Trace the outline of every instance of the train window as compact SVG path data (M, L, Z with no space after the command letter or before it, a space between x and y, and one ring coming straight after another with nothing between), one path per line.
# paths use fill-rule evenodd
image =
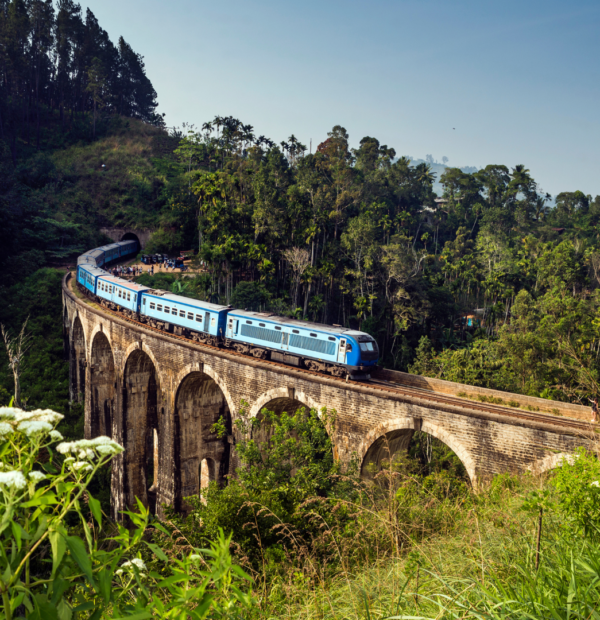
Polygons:
M260 328L261 327L265 327L266 325L263 323L259 323Z
M155 303L150 303L150 309L153 310L154 310L156 306Z
M128 291L127 293L127 300L130 301L131 301L131 295Z
M299 334L299 330L292 330L294 334Z
M179 315L181 317L185 317L185 312L184 310L180 310Z
M157 311L162 311L162 305L157 305Z
M172 312L172 314L176 316L178 315L178 311L177 308L173 307Z
M193 320L194 318L194 317L193 313L188 312L187 318L189 319L187 320Z
M275 326L275 330L279 330L279 332L282 328L278 326Z
M310 336L313 337L317 337L317 334L313 333L310 333Z
M166 306L164 308L164 312L166 313L170 313L170 307Z
M136 298L136 293L135 295L134 293L133 298L134 303L135 303L137 299Z
M143 298L143 302L142 302L144 306L146 303L146 298Z
M246 320L247 325L248 324L252 324L252 321L248 320Z
M374 350L373 343L371 342L363 342L359 344L360 348L363 352L373 351Z
M351 352L352 350L352 345L351 343L347 343L346 347L346 351Z
M328 336L328 340L333 341L337 340L335 338L330 336L329 338Z
M202 316L200 315L196 315L196 321L201 322L202 322Z
M118 289L118 296L120 299L121 295L121 289Z

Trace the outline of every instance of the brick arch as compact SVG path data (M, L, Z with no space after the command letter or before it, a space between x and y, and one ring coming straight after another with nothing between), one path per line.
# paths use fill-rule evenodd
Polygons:
M220 388L226 400L232 416L234 416L237 410L235 406L234 401L226 384L218 373L208 364L202 364L201 371L197 362L183 367L176 376L174 380L174 389L175 401L176 399L178 390L186 377L193 372L203 372L211 378Z
M140 350L147 354L152 361L155 369L157 382L159 390L163 388L166 384L164 381L162 371L157 359L151 348L147 346L143 341L140 347L140 341L135 341L128 346L123 355L120 367L118 371L119 376L124 377L125 370L128 360L135 351Z
M202 478L206 477L223 485L229 472L231 452L232 422L232 413L226 396L219 384L213 377L216 373L207 371L207 367L199 368L198 364L191 364L191 370L178 383L174 400L174 436L175 498L175 509L187 512L186 498L200 493ZM225 436L213 431L213 425L221 420L225 423Z
M84 323L79 315L80 314L76 311L73 315L72 319L70 321L70 329L71 337L73 336L75 328L75 324L78 319L83 333L84 343L84 350L87 358L88 346L88 340L83 323Z
M69 342L69 380L70 401L79 402L83 396L85 400L86 380L86 369L88 357L87 350L87 341L84 324L76 312L70 327Z
M105 326L101 323L95 325L91 333L89 340L89 349L87 352L88 359L90 359L92 351L94 340L98 333L102 333L107 339L113 352L113 358L114 356L114 351L110 330L107 330Z
M300 390L294 390L293 398L291 397L289 388L285 387L281 387L272 389L260 395L251 407L249 414L250 417L256 417L263 408L271 401L282 399L294 400L298 401L310 409L314 409L318 411L320 416L320 406L311 396Z
M393 433L399 435L393 439L407 446L415 426L415 420L409 417L387 420L368 433L359 448L359 457L361 461L361 469L365 464L365 459L378 440ZM477 479L475 462L466 448L459 442L457 438L440 427L424 420L420 430L438 439L448 446L457 456L461 461L465 468L472 484L475 488ZM407 435L403 439L402 435Z
M562 466L563 462L566 461L573 464L574 459L574 455L563 452L556 454L552 454L536 461L526 469L535 474L542 474Z
M100 330L97 325L92 334L90 341L90 350L88 354L90 368L89 381L90 400L89 407L86 407L85 436L91 438L104 435L112 437L114 433L113 425L115 420L116 392L117 383L115 357L111 341L106 332Z
M457 456L465 467L470 480L473 487L476 488L477 484L477 469L474 459L464 445L452 434L438 426L424 420L420 430L438 439L448 446Z
M121 412L120 435L115 438L125 449L123 456L123 489L126 508L135 507L137 498L154 513L156 506L157 456L160 452L165 439L159 434L159 405L161 392L155 363L148 351L137 346L127 357L123 373L123 381L121 393ZM158 446L154 441L158 438Z

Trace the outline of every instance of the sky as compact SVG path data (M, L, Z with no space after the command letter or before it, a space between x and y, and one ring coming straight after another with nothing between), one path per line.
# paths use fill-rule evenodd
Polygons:
M144 58L147 74L153 83L168 127L191 123L198 127L218 115L235 117L254 127L255 131L280 143L292 134L314 150L335 124L345 127L355 148L364 136L372 136L401 154L424 159L428 153L440 161L446 155L449 166L525 165L545 192L577 191L600 195L600 2L596 0L360 0L218 0L88 0L81 5L92 10L115 44L121 35Z

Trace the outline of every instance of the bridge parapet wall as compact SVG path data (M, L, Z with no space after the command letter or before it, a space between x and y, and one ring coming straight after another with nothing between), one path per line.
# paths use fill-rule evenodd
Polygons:
M501 399L505 405L510 402L518 403L517 408L545 412L580 420L589 421L591 415L589 407L574 404L534 397L464 384L386 369L381 369L376 372L374 376L383 380L402 385L409 386L429 391L476 400L480 397Z

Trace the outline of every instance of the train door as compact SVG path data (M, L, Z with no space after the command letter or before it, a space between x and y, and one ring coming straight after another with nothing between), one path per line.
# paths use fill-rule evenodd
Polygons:
M204 320L204 324L203 327L205 332L209 333L210 329L210 312L205 312Z
M338 357L337 361L339 362L337 363L345 363L346 343L346 339L342 338L339 342Z
M237 335L238 320L231 317L228 319L227 332L227 337L229 338L233 338L236 333Z
M282 339L281 348L284 350L289 350L289 334L285 332L282 332Z

